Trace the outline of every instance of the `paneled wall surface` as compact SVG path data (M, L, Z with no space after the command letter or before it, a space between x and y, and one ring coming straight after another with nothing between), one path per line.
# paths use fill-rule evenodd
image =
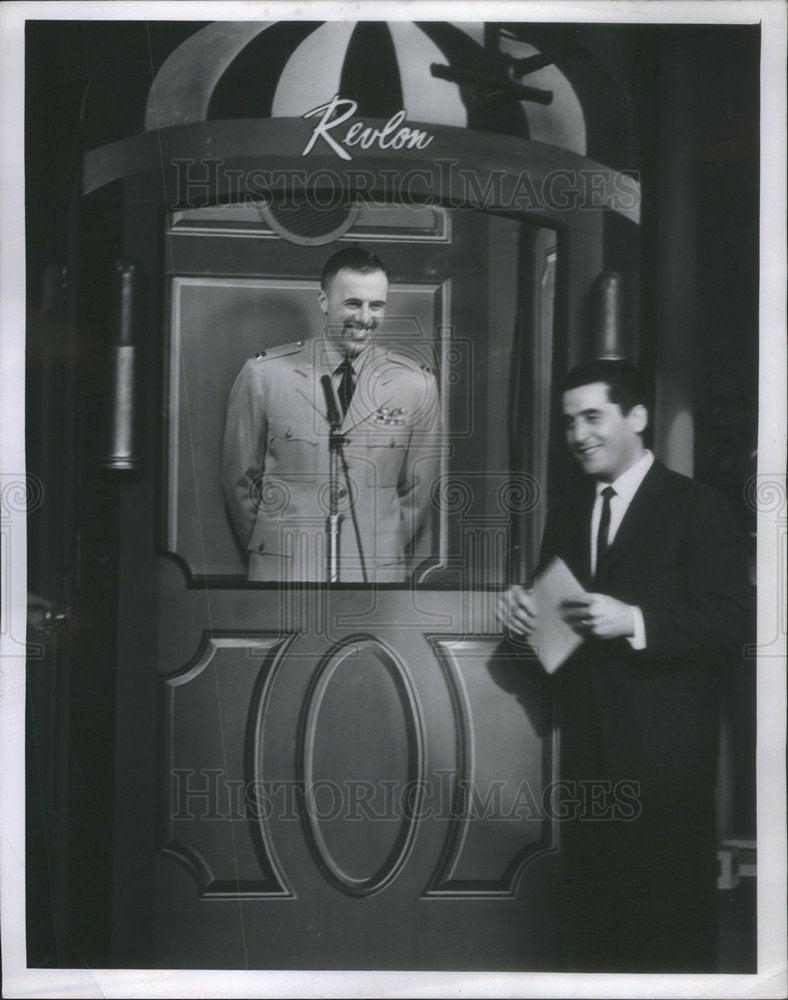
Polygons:
M550 695L540 667L523 661L489 631L489 593L415 595L391 591L359 600L358 594L316 591L273 594L223 592L214 603L214 633L175 625L169 655L177 662L176 646L194 651L188 662L161 677L161 752L157 766L159 852L155 882L157 964L203 967L308 968L547 968L554 953L555 903L554 869L559 836L554 781L557 762ZM263 627L242 631L221 627L238 615ZM265 627L278 612L288 626L281 632ZM297 628L304 617L312 624L307 632Z

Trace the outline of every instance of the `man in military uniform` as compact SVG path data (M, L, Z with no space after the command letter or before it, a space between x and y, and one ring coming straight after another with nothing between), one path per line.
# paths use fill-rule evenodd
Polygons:
M338 404L346 472L341 470L333 494L341 515L338 554L338 582L395 582L404 580L423 528L440 456L439 402L435 377L429 366L374 343L375 332L384 316L388 286L387 268L376 256L354 247L336 253L324 267L318 299L326 320L322 336L277 347L245 363L230 393L222 458L222 485L233 527L249 558L248 579L260 581L326 581L328 561L327 517L331 507L329 481L329 416L321 377L329 375Z

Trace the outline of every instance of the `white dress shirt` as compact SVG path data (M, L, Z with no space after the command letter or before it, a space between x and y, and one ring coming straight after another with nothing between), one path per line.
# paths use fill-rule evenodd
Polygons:
M608 547L612 544L624 516L631 502L654 461L654 454L647 449L643 457L611 483L596 482L596 499L592 510L591 533L591 570L593 576L596 571L597 551L597 537L603 503L602 491L609 485L616 491L610 502L610 522L608 534ZM634 649L642 649L646 647L645 625L641 609L632 605L634 624L634 635L627 638Z

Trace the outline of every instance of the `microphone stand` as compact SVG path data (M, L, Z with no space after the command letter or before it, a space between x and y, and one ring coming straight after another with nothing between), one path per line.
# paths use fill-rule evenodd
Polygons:
M339 583L339 546L342 515L338 509L339 469L340 463L344 466L344 455L342 451L346 440L340 430L341 422L330 377L323 375L321 381L326 401L329 424L329 513L327 521L327 575L328 583Z
M330 376L324 374L320 379L325 398L329 425L329 453L330 457L329 474L329 515L327 521L328 548L327 573L329 583L339 583L339 548L341 523L343 516L338 509L340 466L344 475L354 531L356 536L363 582L367 583L368 579L361 538L355 510L348 468L343 449L348 440L340 430L341 420Z
M331 425L329 436L330 465L329 470L329 514L327 522L328 544L328 583L334 583L339 582L339 553L340 527L343 515L338 511L339 465L343 457L342 450L345 443L345 438L339 431L338 427Z

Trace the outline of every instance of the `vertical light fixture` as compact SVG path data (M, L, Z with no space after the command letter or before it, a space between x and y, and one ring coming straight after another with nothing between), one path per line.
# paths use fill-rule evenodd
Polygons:
M604 271L595 280L593 290L593 311L592 322L593 348L592 357L600 359L620 359L624 357L624 348L622 334L622 278L616 271Z
M136 414L136 400L137 332L140 271L139 265L127 258L121 258L114 266L113 297L114 321L111 349L112 384L108 450L100 461L105 470L115 472L129 472L138 470L142 462L137 451Z

